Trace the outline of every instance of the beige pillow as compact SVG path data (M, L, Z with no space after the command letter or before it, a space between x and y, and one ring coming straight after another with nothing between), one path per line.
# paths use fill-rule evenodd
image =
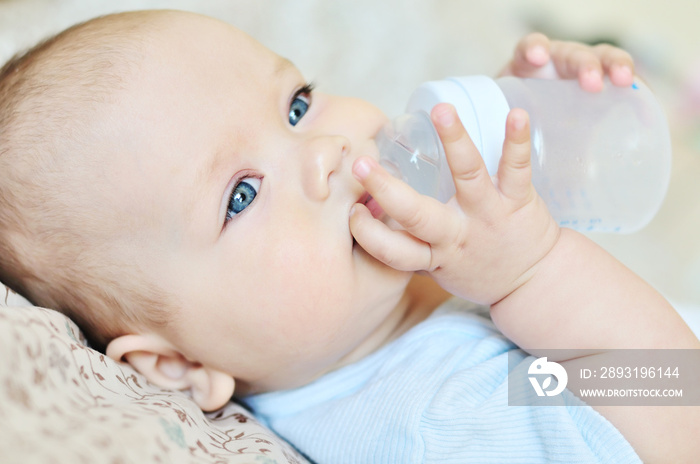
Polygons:
M128 365L116 362L86 346L85 340L75 324L59 312L32 306L0 284L0 446L2 462L41 463L191 463L304 463L308 462L282 440L260 424L242 407L232 402L217 412L204 414L185 393L165 390L150 384Z

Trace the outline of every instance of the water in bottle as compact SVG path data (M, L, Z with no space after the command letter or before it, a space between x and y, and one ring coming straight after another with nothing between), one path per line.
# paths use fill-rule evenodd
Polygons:
M427 113L439 102L449 102L455 106L461 120L482 156L491 176L496 173L505 135L505 121L510 108L519 107L529 112L531 124L531 157L533 185L560 225L583 231L633 232L648 224L660 207L670 180L671 148L668 125L661 106L645 84L638 80L629 88L616 87L608 81L600 93L585 92L575 80L548 80L505 77L494 80L485 76L468 76L425 83L416 90L409 100L407 113L395 119L376 137L382 165L420 192L445 201L455 194L455 189L440 141Z

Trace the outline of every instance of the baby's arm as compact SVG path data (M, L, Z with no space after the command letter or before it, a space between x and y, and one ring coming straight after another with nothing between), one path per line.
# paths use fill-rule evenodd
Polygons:
M669 304L649 285L583 235L557 226L530 182L530 141L527 115L521 110L513 110L508 117L503 155L497 175L491 180L479 155L451 106L440 104L430 114L444 144L458 193L446 205L419 195L386 173L372 160L360 158L353 172L384 209L404 230L396 231L375 220L359 204L351 219L351 227L358 242L377 258L398 269L427 272L449 292L471 300L492 305L492 317L500 330L520 346L537 355L537 347L583 349L604 360L616 348L700 348L700 344ZM618 427L646 462L684 462L699 453L696 437L700 424L699 408L649 407L597 407L599 411ZM599 49L600 69L611 70L618 62ZM571 65L564 71L579 76L584 68ZM563 359L552 359L563 363L576 362ZM518 67L517 54L512 67Z

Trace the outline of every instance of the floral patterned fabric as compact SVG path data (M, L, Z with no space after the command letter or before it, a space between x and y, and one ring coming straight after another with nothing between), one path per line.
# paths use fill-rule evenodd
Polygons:
M274 464L307 462L286 443L254 420L248 411L233 402L216 412L204 414L185 393L165 390L150 384L128 365L115 362L88 347L76 325L60 313L30 305L0 285L0 422L0 461L10 463L251 463Z

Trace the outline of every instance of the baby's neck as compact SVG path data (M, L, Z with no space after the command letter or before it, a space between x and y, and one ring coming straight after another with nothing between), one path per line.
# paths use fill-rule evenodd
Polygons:
M422 276L414 275L409 282L401 299L394 309L378 328L364 340L357 348L325 370L317 373L313 378L308 379L308 383L330 372L359 361L394 340L425 319L439 306L448 299L451 295L439 287L432 279ZM237 380L236 385L236 395L242 397L264 391L255 388L245 382Z
M334 365L330 370L334 370L346 365L356 362L394 340L425 319L439 306L452 296L436 284L434 280L428 277L418 275L414 275L408 285L400 302L379 330L371 335L371 340L367 340L362 344L363 349L354 351Z
M414 275L406 289L406 294L412 300L414 308L411 311L416 314L417 318L419 314L423 315L407 328L412 327L430 315L439 306L453 295L443 289L430 277L418 275Z

